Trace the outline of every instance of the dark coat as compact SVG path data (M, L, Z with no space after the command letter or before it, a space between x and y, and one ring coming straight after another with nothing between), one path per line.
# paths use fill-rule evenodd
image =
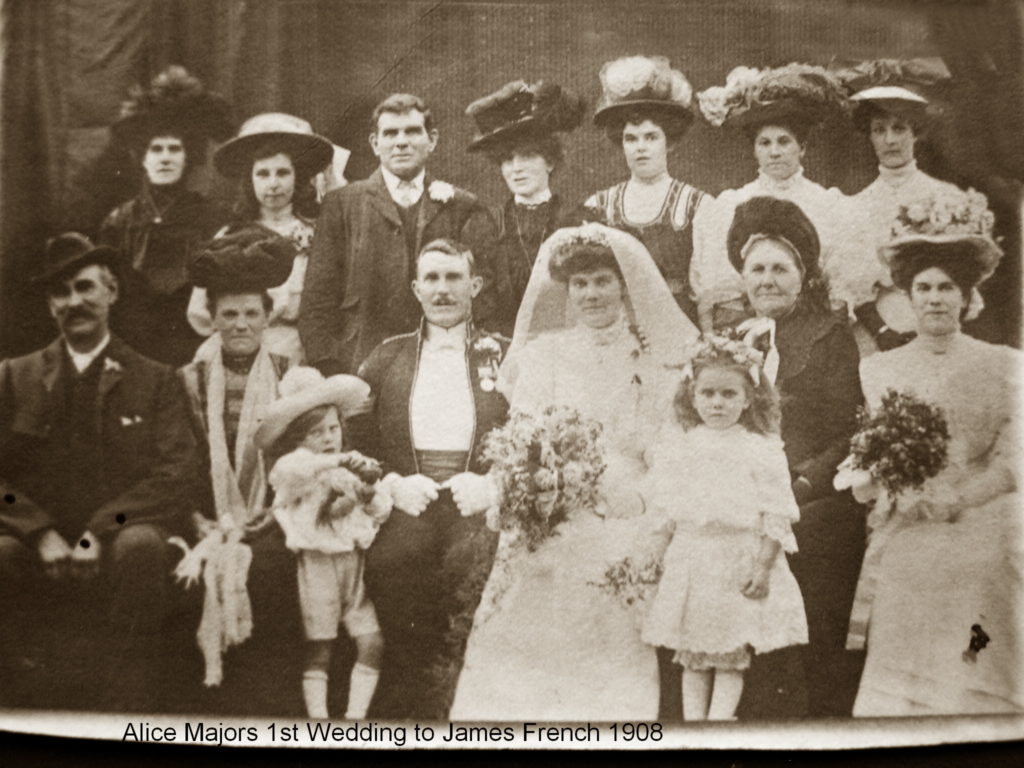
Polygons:
M52 526L67 536L79 536L84 529L101 536L127 524L160 523L173 530L175 522L188 512L198 468L195 443L189 427L184 394L172 370L135 352L115 336L100 356L106 359L100 376L96 417L101 438L95 448L99 455L100 506L72 519L55 511L56 491L68 470L60 463L62 435L52 429L63 403L55 393L69 361L61 339L29 355L0 362L0 483L17 501L0 506L0 530L27 540Z
M325 374L354 373L374 348L386 338L416 330L423 312L410 287L415 275L415 255L409 253L401 216L379 169L368 178L330 192L323 201L306 275L298 324L307 360ZM430 199L429 189L433 179L427 174L418 214L414 252L430 241L444 236L466 243L476 254L487 253L487 244L493 240L493 225L487 212L474 195L456 188L452 199L443 203ZM478 272L484 279L484 287L475 309L475 317L481 321L494 311L493 280L485 258L478 261Z

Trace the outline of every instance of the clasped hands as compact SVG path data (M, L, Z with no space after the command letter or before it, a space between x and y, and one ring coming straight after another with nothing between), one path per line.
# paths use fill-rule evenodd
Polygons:
M91 579L99 572L101 547L98 538L87 530L82 534L76 546L72 547L55 529L50 528L41 535L37 544L37 551L44 571L49 578L56 580L69 575L73 578L85 580Z
M485 511L498 503L498 491L494 482L489 476L470 472L465 472L455 475L443 483L439 483L421 474L395 478L391 485L391 492L395 507L416 518L426 509L429 504L437 499L442 489L450 489L453 500L462 516L467 517Z

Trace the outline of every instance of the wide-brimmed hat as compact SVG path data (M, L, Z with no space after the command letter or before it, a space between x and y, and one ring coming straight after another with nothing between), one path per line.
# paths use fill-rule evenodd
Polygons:
M512 81L498 90L471 103L466 109L466 115L474 119L479 132L468 147L469 151L491 150L531 136L544 136L559 132L568 132L578 127L582 120L584 104L580 98L563 90L560 86L542 81L532 84L521 81Z
M221 174L230 178L244 177L249 173L254 159L253 153L262 145L272 142L290 157L298 175L311 177L331 163L333 156L333 145L327 138L314 133L310 123L296 116L284 113L261 113L250 118L243 123L237 135L218 148L214 156L214 165Z
M878 254L884 265L891 271L904 256L917 249L912 247L921 244L959 244L958 254L975 261L979 269L979 283L991 278L1003 255L1003 251L993 238L994 214L989 210L986 196L972 188L967 190L951 189L901 206L890 228L891 239L879 247Z
M341 374L325 378L315 367L297 366L287 371L279 384L280 398L270 405L254 437L255 445L262 450L267 450L281 437L295 419L314 408L325 405L337 406L341 420L366 412L371 404L369 384L354 375Z
M837 75L819 66L797 63L793 63L780 67L762 70L748 67L736 67L727 76L725 85L708 88L698 94L700 109L705 118L716 127L727 123L751 133L766 125L781 124L806 132L826 121L831 115L842 111L847 105L841 83Z
M204 142L208 140L222 141L231 135L233 128L228 102L219 95L205 91L203 84L183 67L175 65L168 68L155 77L148 88L136 86L130 90L128 99L122 102L120 116L111 128L114 139L137 151L143 149L153 137L166 134L180 137L187 143Z
M791 201L767 196L757 196L737 205L727 236L727 248L729 261L738 273L742 273L746 246L752 237L759 236L782 241L788 244L800 261L805 277L814 277L819 271L820 239L815 227L799 205Z
M684 129L692 122L694 116L691 108L692 96L692 87L682 72L671 67L668 58L661 56L631 56L614 60L603 65L599 75L602 88L602 95L593 119L596 125L606 127L621 119L622 114L638 107L652 108L681 123Z
M250 226L233 233L209 241L188 265L189 278L193 285L217 293L261 293L266 290L283 284L289 277L297 251L296 247L290 239L270 233L262 227Z
M878 59L846 64L834 63L833 68L848 93L851 102L855 107L853 115L855 125L865 132L870 126L870 117L880 111L895 115L917 124L925 122L935 110L931 106L931 97L951 76L943 60L938 57L909 59Z
M32 279L32 284L45 286L52 284L56 279L82 267L94 264L101 264L115 270L118 265L118 254L116 250L104 245L97 246L86 236L77 232L66 232L47 240L42 261L42 268Z

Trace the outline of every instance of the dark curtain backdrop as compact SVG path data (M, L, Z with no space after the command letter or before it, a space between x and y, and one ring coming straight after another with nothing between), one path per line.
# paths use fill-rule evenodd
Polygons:
M390 91L414 91L431 104L443 136L432 166L438 175L496 202L505 192L497 170L464 150L474 131L462 112L468 102L514 78L553 80L597 100L599 66L608 59L635 53L664 53L698 89L721 83L733 65L774 66L794 60L825 64L833 58L944 56L955 78L945 122L918 150L923 169L990 195L1009 256L986 289L990 307L979 322L978 335L1017 344L1020 321L1019 198L1024 169L1022 155L1021 4L1014 2L853 2L841 0L655 0L572 2L257 0L3 0L2 172L0 176L0 355L36 348L53 333L41 299L31 293L27 283L46 237L69 227L91 232L109 209L133 193L139 177L126 158L107 150L108 128L129 85L146 82L169 63L181 63L233 103L238 120L268 109L296 113L353 153L346 174L350 180L366 176L376 164L366 141L371 107ZM739 136L698 121L672 159L673 172L713 193L747 182L756 170L749 145ZM809 177L852 193L874 178L875 160L865 139L844 124L835 124L813 137L804 163ZM575 201L625 176L621 153L589 124L572 135L554 187ZM218 198L230 193L205 166L191 182Z

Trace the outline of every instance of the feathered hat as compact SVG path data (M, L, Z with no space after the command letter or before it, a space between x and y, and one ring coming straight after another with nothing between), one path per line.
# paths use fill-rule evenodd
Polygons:
M231 135L233 128L228 102L220 96L206 91L200 81L181 66L175 65L167 68L153 79L148 89L137 86L130 89L128 99L122 102L120 116L111 129L115 139L136 151L142 151L152 138L164 134L178 136L188 144L201 144L208 140L223 141Z
M236 136L218 148L214 156L214 165L221 174L229 178L237 178L247 175L254 159L253 154L261 145L272 142L290 157L300 179L311 177L325 168L333 159L333 145L329 140L314 133L310 123L298 117L284 113L263 113L251 117L243 123Z
M549 135L555 133L572 131L581 124L584 104L580 98L563 90L560 86L541 81L530 85L521 80L508 83L500 89L471 103L466 109L466 115L473 119L477 125L478 133L468 147L469 151L489 150L517 141L524 137Z
M717 127L727 123L751 132L770 124L796 125L806 131L823 123L833 114L843 111L848 105L838 76L822 67L798 63L792 63L781 67L761 70L748 67L735 67L727 76L725 85L713 87L700 92L697 96L701 112L710 123Z
M235 233L209 241L204 248L189 264L189 278L193 285L218 293L258 293L282 284L288 279L297 250L290 239L270 234L256 226L243 229Z
M853 120L856 127L863 131L869 130L871 117L879 111L895 115L917 125L926 122L930 115L928 95L950 79L951 75L943 60L937 57L904 60L892 59L870 60L844 66L837 64L833 65L837 75L847 91L854 106Z
M681 124L684 130L692 121L692 87L681 71L671 68L668 58L661 56L631 56L614 60L603 65L600 74L602 97L593 119L596 125L606 127L620 119L622 114L638 107L652 108Z

